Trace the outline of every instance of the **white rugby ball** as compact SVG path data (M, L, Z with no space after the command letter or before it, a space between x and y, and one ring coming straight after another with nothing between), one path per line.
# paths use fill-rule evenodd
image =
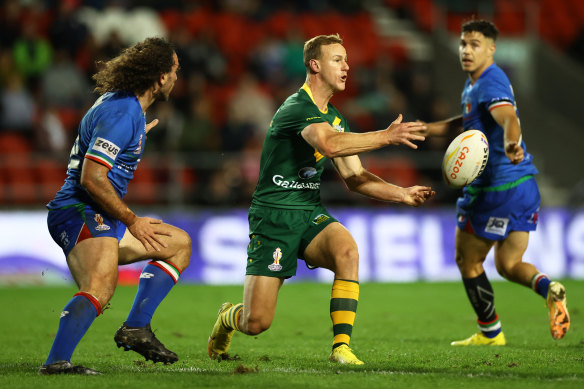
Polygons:
M443 176L449 187L459 189L473 182L483 171L486 166L489 155L489 145L486 137L481 131L472 129L463 132L454 139L448 147L445 153L442 164L442 170Z

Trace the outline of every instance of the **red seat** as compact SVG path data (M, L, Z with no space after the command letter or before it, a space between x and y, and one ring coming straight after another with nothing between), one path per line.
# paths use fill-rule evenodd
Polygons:
M155 169L151 166L149 162L142 160L134 174L134 178L129 182L128 189L125 200L132 203L145 204L150 204L157 203L159 200L157 190L158 186L158 182Z
M45 203L53 199L57 192L62 186L66 177L66 172L67 168L65 164L48 158L41 158L35 164L35 176L37 180L37 183L40 187L38 192L40 201Z
M13 153L11 154L2 154L0 158L0 164L6 187L4 192L6 202L12 204L32 204L38 201L37 196L37 185L34 170L34 163L32 160L32 154L28 153Z
M30 153L33 149L31 142L28 137L24 134L16 132L0 132L0 153L4 155L12 153Z
M36 192L34 172L32 157L32 146L26 135L14 132L4 132L0 134L0 175L3 181L3 192L4 202L12 204L31 204L36 202Z

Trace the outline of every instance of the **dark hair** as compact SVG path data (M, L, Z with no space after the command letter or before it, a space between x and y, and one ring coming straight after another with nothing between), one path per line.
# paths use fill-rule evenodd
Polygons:
M304 47L303 54L304 64L307 70L311 69L310 68L310 60L315 59L319 59L321 55L321 47L324 46L337 43L342 45L343 41L339 34L325 35L320 35L316 36L305 42Z
M143 41L123 50L120 55L106 62L101 61L97 62L101 69L91 77L96 81L95 92L102 94L106 92L123 91L134 93L138 96L145 92L157 82L162 74L170 72L174 64L173 55L175 51L173 45L162 38L148 38Z
M485 20L471 20L462 24L462 33L473 32L478 32L482 33L485 37L490 38L494 41L497 39L499 32L497 28L492 22Z

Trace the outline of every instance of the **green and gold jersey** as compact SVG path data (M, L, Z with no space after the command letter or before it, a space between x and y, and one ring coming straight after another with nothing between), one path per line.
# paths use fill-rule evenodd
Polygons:
M311 210L320 204L320 181L326 158L306 142L300 134L303 129L313 123L327 122L338 132L349 131L346 120L332 104L328 104L326 112L322 112L314 102L310 88L305 84L298 92L290 96L280 107L273 118L265 138L261 155L259 179L253 197L253 204L279 208Z

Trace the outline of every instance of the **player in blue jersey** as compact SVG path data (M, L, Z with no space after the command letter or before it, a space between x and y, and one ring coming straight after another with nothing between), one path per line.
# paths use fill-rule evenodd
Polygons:
M477 129L483 132L489 140L490 153L487 165L483 173L470 185L464 188L462 195L457 202L458 225L455 241L455 256L468 297L478 318L479 332L464 340L451 342L455 346L482 345L505 345L506 341L495 308L493 290L482 265L490 249L494 246L495 264L500 275L513 282L532 288L545 299L549 310L549 322L551 334L554 339L561 339L569 329L570 321L566 303L566 293L563 285L552 281L531 264L522 261L528 244L529 232L537 228L540 197L535 177L538 172L532 162L532 156L526 152L512 88L506 75L496 64L493 58L496 48L495 41L499 32L493 23L482 20L473 20L463 24L459 50L459 55L462 68L469 75L461 97L462 115L442 121L427 124L427 135L446 135L451 128Z
M100 315L114 293L118 276L118 266L149 259L141 274L137 294L127 319L115 334L114 339L118 347L134 351L155 362L174 363L179 359L175 353L167 349L154 335L150 327L151 318L158 306L176 283L181 273L190 263L191 241L187 233L158 219L138 216L121 200L142 156L148 132L159 122L155 119L147 125L145 114L149 106L157 100L167 100L177 79L178 59L173 47L162 38L150 38L125 50L117 57L103 64L102 69L92 77L97 81L95 91L102 95L83 117L69 160L66 182L48 206L48 228L53 239L63 249L71 273L79 289L62 311L58 331L47 359L40 369L39 374L72 374L93 375L101 373L93 369L71 363L71 357L77 345L96 317Z

